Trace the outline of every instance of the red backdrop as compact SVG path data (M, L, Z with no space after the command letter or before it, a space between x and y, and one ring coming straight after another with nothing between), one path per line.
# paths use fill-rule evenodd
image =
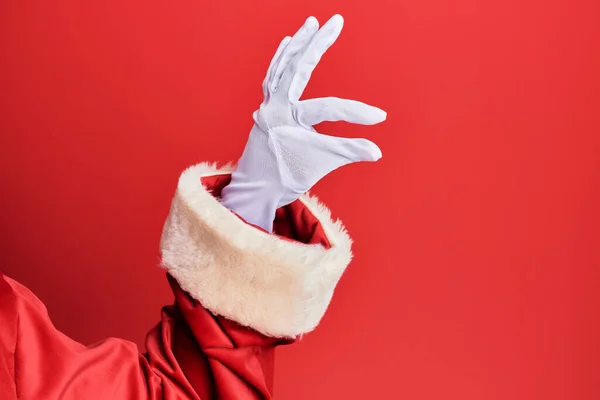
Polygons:
M81 2L76 0L45 2L3 1L0 5L0 103L1 269L33 289L45 301L58 328L86 343L114 335L141 343L145 332L157 321L160 306L172 300L162 273L157 267L159 234L181 169L200 160L228 161L239 157L261 96L260 83L281 36L291 33L312 13L323 21L337 11L346 17L346 28L313 76L307 96L334 95L365 100L389 111L388 122L373 128L328 124L321 131L346 136L368 136L381 145L385 159L374 165L353 165L328 176L315 190L347 224L356 242L356 258L341 282L329 311L318 330L298 344L278 351L275 392L279 399L582 399L600 399L600 12L598 0L418 1L207 1L153 2L113 1Z

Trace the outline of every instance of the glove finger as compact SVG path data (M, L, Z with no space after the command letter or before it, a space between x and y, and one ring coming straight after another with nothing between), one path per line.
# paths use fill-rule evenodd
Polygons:
M263 93L265 98L267 98L269 93L268 91L271 80L272 81L276 68L280 61L282 53L291 40L293 38L286 36L281 42L278 47L272 59L263 82Z
M307 85L313 71L323 55L328 49L338 38L344 25L344 21L342 15L335 15L316 33L304 51L300 52L294 58L288 72L290 73L285 77L289 82L288 100L292 102L298 101Z
M302 50L307 45L318 30L319 26L317 19L311 16L306 21L302 27L298 30L286 47L275 70L269 89L273 92L278 88L281 78L288 67L289 64L296 54Z
M305 130L301 128L285 128L273 129L272 134L281 155L298 161L309 169L319 168L324 165L333 165L337 168L352 162L377 161L383 156L379 147L370 140L361 138L345 138L327 135Z
M321 134L300 128L282 127L273 129L270 133L272 141L278 155L282 182L287 189L292 191L291 195L298 195L307 191L322 178L331 172L345 165L356 162L369 161L378 161L382 156L380 148L374 143L366 139L343 138Z
M387 113L379 108L357 101L344 99L333 97L304 100L297 104L296 109L296 117L299 123L310 126L326 121L332 122L343 121L355 124L370 125L378 124L386 119Z
M335 154L340 158L345 158L348 162L341 165L340 166L350 163L357 162L373 162L381 159L382 155L381 149L373 142L367 139L361 138L341 138L320 134L320 136L329 140L331 138L335 145Z

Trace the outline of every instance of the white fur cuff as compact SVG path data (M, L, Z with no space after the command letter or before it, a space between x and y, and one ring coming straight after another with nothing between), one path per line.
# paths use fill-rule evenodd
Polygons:
M332 247L327 249L321 245L308 245L279 238L248 225L225 207L201 184L201 177L231 174L232 168L217 169L215 165L199 164L182 172L161 239L162 265L177 281L181 287L210 311L268 336L292 338L314 329L324 314L332 297L335 286L352 258L351 241L341 223L332 220L329 211L314 198L303 196L300 200L319 221Z

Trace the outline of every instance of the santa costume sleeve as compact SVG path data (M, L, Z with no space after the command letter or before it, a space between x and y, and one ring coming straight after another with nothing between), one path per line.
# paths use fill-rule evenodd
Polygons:
M220 190L230 181L231 169L218 169L206 163L188 169L181 175L161 241L162 262L175 297L174 304L163 308L159 323L146 336L146 353L140 353L134 343L119 339L111 339L89 346L78 343L64 335L53 326L42 302L26 288L10 278L0 275L0 398L33 400L208 399L271 399L273 395L273 368L274 350L277 345L291 343L299 336L314 329L324 314L337 283L351 258L351 241L341 224L332 220L327 209L307 195L278 210L272 235L247 223L219 203Z

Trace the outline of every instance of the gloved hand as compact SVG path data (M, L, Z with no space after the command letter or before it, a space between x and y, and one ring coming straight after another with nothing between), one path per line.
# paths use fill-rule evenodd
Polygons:
M324 121L343 121L359 124L370 125L384 121L387 115L383 110L360 102L333 97L299 100L314 69L322 56L338 37L343 27L343 18L336 14L319 30L317 19L311 16L292 38L286 37L281 43L272 60L263 84L264 101L253 116L255 122L242 156L229 184L222 192L221 203L249 222L271 232L276 210L296 200L327 174L346 164L362 161L375 161L382 157L379 147L369 140L342 138L319 134L312 126Z

